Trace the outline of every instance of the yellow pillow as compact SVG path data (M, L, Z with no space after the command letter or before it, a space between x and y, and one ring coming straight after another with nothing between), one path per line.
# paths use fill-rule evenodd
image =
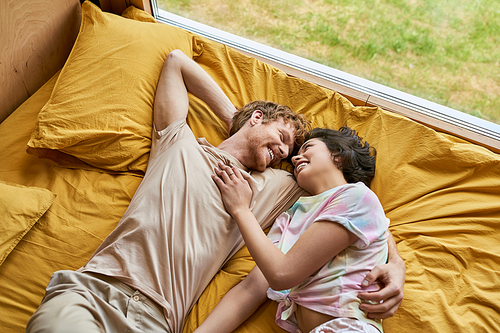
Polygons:
M0 214L1 218L0 229L0 265L4 262L7 257L23 237L49 208L55 199L56 195L46 189L33 187L27 187L19 185L0 182Z
M128 11L128 16L139 20L134 20L103 12L95 5L87 1L82 6L82 22L78 37L66 63L63 68L49 100L39 114L37 123L28 145L28 151L40 157L49 158L64 166L98 168L113 171L145 171L151 143L152 119L152 111L157 82L166 56L174 49L180 49L190 57L197 55L194 35L178 28L159 23L145 22L142 15Z

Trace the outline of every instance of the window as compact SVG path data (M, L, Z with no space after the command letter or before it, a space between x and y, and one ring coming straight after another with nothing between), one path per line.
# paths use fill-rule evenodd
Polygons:
M272 64L290 74L300 76L305 74L310 81L336 90L353 100L357 101L356 105L375 105L399 113L443 131L453 133L472 141L480 142L500 151L500 125L484 120L425 99L413 95L387 86L387 82L382 79L380 84L373 81L378 78L376 74L368 80L302 57L310 55L304 50L291 47L287 41L291 38L283 28L282 37L277 43L278 38L265 36L255 28L248 27L253 18L260 25L283 26L282 21L291 26L296 22L293 16L283 15L284 9L277 9L273 15L267 16L255 9L256 15L245 15L243 11L239 11L244 26L238 26L231 15L227 13L229 7L236 4L245 4L251 8L255 8L260 1L232 2L199 1L193 4L188 0L180 1L158 0L158 5L154 6L157 20L175 25L243 51ZM311 23L307 23L308 30L314 28L319 40L308 41L320 49L323 45L341 43L340 39L330 27L314 17L314 15L321 16L321 11L309 12ZM376 42L366 42L364 48L359 48L357 52L362 52L364 57L384 57L383 52L396 53L410 46L404 44L405 38L387 39L393 42L389 51L377 49ZM411 35L404 37L408 40L415 39L414 52L422 52L426 49L440 48L428 33L419 37ZM203 20L212 24L220 24L220 19L213 13L214 18L203 16L199 13L210 13L211 7L225 15L227 26L219 25L222 29L218 29L198 21ZM326 0L313 2L318 6L333 6L333 1ZM302 2L289 2L275 1L274 4L289 7ZM390 69L381 67L380 72L391 76ZM498 75L499 68L491 71L493 76ZM411 72L413 64L409 63L406 72ZM253 40L239 36L248 34ZM498 103L499 99L497 94L493 103ZM259 22L259 15L267 18ZM294 30L296 35L300 35L300 30ZM185 16L177 16L173 11ZM429 83L431 90L436 88ZM237 34L230 33L229 28ZM350 1L351 5L357 3ZM311 58L316 60L314 54ZM349 20L346 16L347 24Z

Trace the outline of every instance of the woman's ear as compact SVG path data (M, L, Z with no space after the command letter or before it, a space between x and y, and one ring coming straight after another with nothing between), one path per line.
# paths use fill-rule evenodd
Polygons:
M252 114L250 119L250 125L253 126L257 124L262 122L264 116L262 111L260 110L255 110Z
M342 157L338 155L332 155L333 161L335 165L338 169L342 171L343 167L342 169Z

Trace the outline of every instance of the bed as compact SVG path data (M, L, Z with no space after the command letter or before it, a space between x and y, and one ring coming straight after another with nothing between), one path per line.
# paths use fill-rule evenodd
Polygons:
M63 66L0 124L0 211L1 215L0 236L0 327L2 332L23 332L27 321L39 305L50 277L55 270L80 268L118 222L142 179L148 158L152 121L152 108L157 80L165 57L172 49L181 49L198 63L217 81L233 103L239 107L254 99L272 100L287 105L306 116L316 126L337 128L346 124L357 131L378 150L377 171L371 187L378 196L391 223L390 228L407 269L403 303L394 317L383 322L385 332L500 332L500 156L488 149L450 134L442 133L402 116L376 107L354 106L351 101L339 93L285 73L279 69L224 45L172 26L156 23L151 15L131 5L120 16L104 12L92 3L86 1L80 10L82 23L72 50ZM245 277L255 264L244 246L212 280L186 320L183 332L191 332L202 322L225 293ZM195 134L217 146L227 135L225 128L203 102L192 97L188 121ZM267 301L236 332L282 332L273 322L277 304Z

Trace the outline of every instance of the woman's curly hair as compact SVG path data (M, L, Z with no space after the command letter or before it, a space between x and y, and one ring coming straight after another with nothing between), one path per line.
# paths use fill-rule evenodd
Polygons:
M376 149L372 147L365 141L353 130L348 127L342 127L338 130L334 130L325 128L315 128L305 134L305 141L316 138L324 142L331 153L334 162L343 173L344 177L348 183L355 183L360 181L369 187L375 174L376 154Z

